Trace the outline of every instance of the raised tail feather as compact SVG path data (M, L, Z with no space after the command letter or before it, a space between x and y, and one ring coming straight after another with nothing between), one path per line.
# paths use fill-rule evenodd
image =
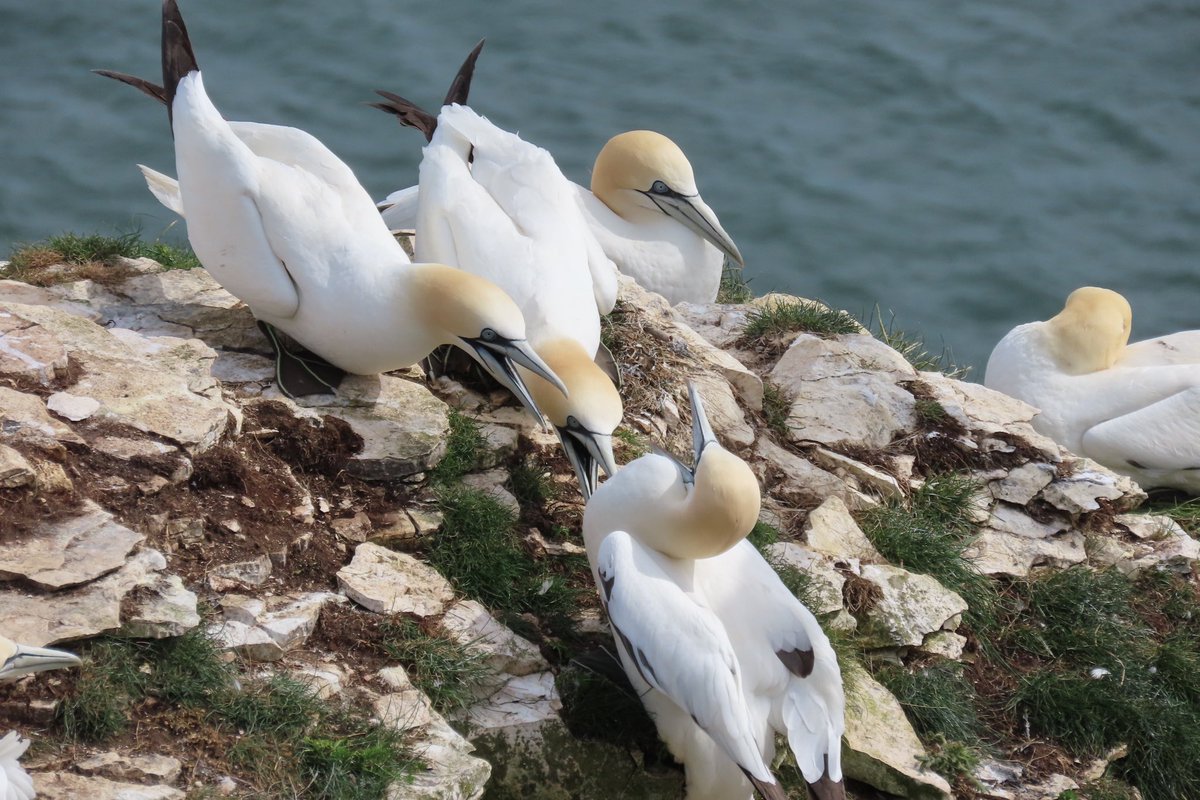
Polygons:
M466 106L476 62L485 43L486 39L481 39L470 52L459 69L443 101L443 105L448 105L456 103Z
M378 102L369 104L370 106L396 116L403 125L417 129L423 133L427 141L431 141L437 126L437 117L410 101L392 92L377 90L376 94L384 98L386 102Z
M164 105L168 104L166 92L164 88L144 79L124 73L96 68L93 73L119 81L135 88Z
M180 81L190 73L200 71L196 60L184 21L175 0L164 0L162 12L162 56L163 86L169 117L171 117L174 98Z

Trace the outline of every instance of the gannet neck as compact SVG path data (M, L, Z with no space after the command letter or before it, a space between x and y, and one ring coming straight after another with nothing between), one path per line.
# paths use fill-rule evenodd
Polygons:
M1084 374L1110 368L1118 360L1128 341L1131 332L1132 314L1128 301L1117 292L1097 287L1081 287L1070 294L1062 311L1045 323L1050 350L1064 372L1074 375Z
M524 319L519 309L510 297L494 283L465 271L443 264L427 263L411 265L403 277L409 299L408 306L427 329L438 335L438 344L457 344L459 339L481 337L487 329L504 339L525 339Z
M681 559L698 559L712 557L724 552L746 537L757 522L761 504L761 493L757 479L747 463L716 443L706 448L703 457L695 472L695 482L683 503L678 508L673 522L649 534L656 541L647 543L664 554Z

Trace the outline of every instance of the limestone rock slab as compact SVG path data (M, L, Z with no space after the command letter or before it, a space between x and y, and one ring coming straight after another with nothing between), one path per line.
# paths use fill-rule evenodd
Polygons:
M513 676L522 676L550 668L535 644L515 633L496 620L479 602L472 600L462 600L447 608L440 622L441 628L468 651L482 654L491 668L497 672Z
M160 785L150 786L114 781L101 777L88 777L66 772L40 772L32 775L39 800L78 800L83 797L89 800L184 800L185 793L170 786Z
M89 500L79 515L65 520L45 523L18 540L0 542L0 580L24 579L42 588L53 590L81 584L118 569L125 563L127 556L145 537L116 522L110 514Z
M819 615L836 613L843 608L843 587L846 579L834 566L831 558L792 542L777 542L767 547L765 552L768 562L774 566L781 565L795 569L810 578L814 606L808 609L813 613Z
M928 634L942 629L953 630L957 625L961 614L967 610L967 604L958 594L944 587L931 576L911 572L889 565L867 564L861 566L861 577L874 584L881 590L882 596L866 614L865 626L859 627L884 646L920 646Z
M198 612L196 594L185 587L178 575L162 576L138 594L121 628L122 635L138 638L163 638L179 636L200 625L201 618Z
M850 558L869 563L882 563L886 561L862 531L843 500L835 495L825 499L820 506L810 512L804 528L805 540L810 548L835 558Z
M152 754L126 755L115 752L107 752L94 755L76 762L74 768L85 775L95 775L118 780L129 780L141 782L154 781L171 784L179 777L182 767L181 762L177 758Z
M6 445L0 445L0 488L14 488L26 485L34 481L35 474L31 465L20 452Z
M369 542L358 545L351 563L337 572L338 585L348 597L369 610L379 613L411 613L420 616L430 616L442 613L446 605L454 596L453 588L436 570L408 554L394 552Z

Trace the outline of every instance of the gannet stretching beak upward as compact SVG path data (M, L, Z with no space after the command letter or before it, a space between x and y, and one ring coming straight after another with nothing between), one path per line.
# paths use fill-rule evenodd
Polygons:
M64 651L18 644L0 635L0 683L11 682L26 674L79 665L81 661L77 656ZM0 800L33 800L36 796L32 780L17 761L30 746L30 741L20 737L16 731L11 731L0 740Z
M22 645L0 635L0 683L12 681L26 674L81 665L80 659L72 653L60 650Z
M624 466L614 477L599 487L585 509L583 532L593 573L602 597L609 593L601 569L609 537L620 530L628 533L666 575L645 585L666 597L684 593L693 604L714 614L732 646L752 730L765 764L773 762L775 733L785 735L812 794L820 800L844 799L839 747L844 727L844 695L836 655L815 618L782 583L777 574L745 537L756 521L760 500L759 487L747 465L719 444L708 425L699 395L692 384L694 466L689 468L666 454L648 454ZM664 741L686 768L688 800L747 800L754 789L742 770L746 766L713 740L708 730L639 663L638 646L617 614L613 622L626 673L649 710ZM675 619L691 615L642 599L642 614L672 614L663 627L655 629L662 651L685 659L690 650L674 629Z
M1030 403L1041 411L1032 421L1033 427L1071 451L1135 479L1143 488L1172 487L1200 495L1200 368L1200 331L1187 331L1128 345L1133 315L1126 299L1112 290L1084 286L1070 294L1062 310L1049 320L1018 325L997 344L988 360L984 385Z
M770 800L786 800L786 795L763 759L759 737L762 727L753 725L743 691L738 660L720 619L685 593L661 565L662 556L644 547L623 530L606 535L599 549L597 571L603 600L626 670L637 674L643 682L665 696L693 721L747 777L761 796Z
M417 257L443 261L495 282L506 290L523 312L531 345L563 382L567 391L558 394L536 377L527 381L535 401L554 425L586 499L595 489L600 468L610 475L616 470L611 435L622 419L622 403L616 387L596 361L600 340L600 323L589 260L594 255L604 258L574 200L573 189L546 151L500 129L465 106L451 104L442 108L420 166L419 203L416 220ZM400 120L428 118L401 97L380 92L401 106Z
M163 88L129 76L107 73L166 103L174 135L178 182L143 167L152 192L166 205L186 217L189 240L199 260L221 285L249 306L275 343L274 329L279 329L337 369L368 375L411 366L441 344L450 344L463 349L541 418L515 366L519 364L558 386L563 385L526 341L525 321L517 305L491 281L439 264L411 264L350 169L313 136L291 127L225 121L207 95L183 20L174 0L164 0L162 34ZM276 350L282 391L292 392L287 376L309 374L316 381L299 383L300 393L327 390L330 382L314 357Z
M609 140L597 157L593 168L590 192L580 189L580 199L603 249L621 271L635 278L645 288L662 294L671 302L712 302L717 296L725 256L744 266L744 258L712 210L701 198L689 160L672 140L658 133L644 130L622 133Z

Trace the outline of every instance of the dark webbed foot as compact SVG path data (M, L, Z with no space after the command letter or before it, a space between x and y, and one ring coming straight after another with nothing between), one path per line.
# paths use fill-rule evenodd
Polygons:
M277 384L281 392L290 399L308 395L333 393L345 375L344 371L294 343L289 346L278 331L271 325L260 320L257 324L267 338L275 354L275 371Z

